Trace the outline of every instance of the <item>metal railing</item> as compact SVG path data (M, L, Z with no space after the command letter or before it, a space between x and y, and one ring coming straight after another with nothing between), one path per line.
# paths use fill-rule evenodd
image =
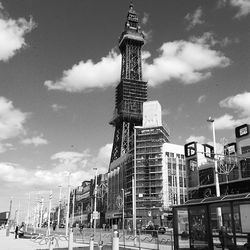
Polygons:
M161 234L158 230L137 230L136 237L133 231L123 230L125 231L119 230L119 249L125 249L131 247L135 249L162 250L174 250L173 238L174 240L172 231L167 231ZM78 243L88 244L93 239L96 246L100 245L108 247L112 247L113 234L113 230L107 231L100 229L96 229L96 232L94 233L93 229L86 229L79 230L75 230L74 235L74 241Z

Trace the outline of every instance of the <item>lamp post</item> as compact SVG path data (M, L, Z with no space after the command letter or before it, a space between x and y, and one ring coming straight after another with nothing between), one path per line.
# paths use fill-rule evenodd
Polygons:
M215 133L214 119L211 118L213 117L209 117L207 120L208 123L209 121L212 125L213 138L214 154L214 159L215 177L216 195L218 198L220 195L220 188L218 174L217 156L216 144ZM222 225L222 212L220 207L218 207L217 210L218 219L219 227L223 226Z
M28 201L28 205L27 216L26 231L28 231L28 227L30 223L30 200L31 194L29 191Z
M211 123L212 123L213 140L214 152L214 160L215 174L215 178L216 192L216 196L219 197L220 195L220 190L218 174L217 156L216 143L215 134L214 119L211 118L213 117L209 117L207 121Z
M70 177L71 173L69 171L68 176L68 187L67 202L67 209L66 220L65 235L68 236L68 230L69 222L69 218L70 202L70 193L71 189L70 184Z
M62 187L60 184L59 189L59 202L58 213L57 224L59 230L60 224L60 216L61 202L61 193Z
M137 127L135 125L134 127L134 176L132 178L132 188L133 194L132 192L133 196L133 226L134 236L136 236L136 164L137 166L136 161L136 131Z
M124 212L125 204L124 189L123 188L121 189L122 193L122 228L124 234L124 224L125 210Z
M48 217L48 235L50 235L50 219L51 207L52 195L52 191L51 189L49 196L49 202Z
M11 213L12 209L12 203L13 197L11 197L10 202L9 213L7 223L6 236L9 236L10 226Z
M94 197L94 209L93 213L94 227L94 233L96 229L97 210L96 212L97 206L97 168L93 168L94 171L95 169L95 182Z
M133 227L135 239L136 239L136 232L137 228L136 221L137 214L136 213L136 179L137 181L136 176L137 172L136 167L137 169L136 154L136 135L137 131L135 130L142 128L141 126L134 126L134 174L132 178L132 188L133 206Z

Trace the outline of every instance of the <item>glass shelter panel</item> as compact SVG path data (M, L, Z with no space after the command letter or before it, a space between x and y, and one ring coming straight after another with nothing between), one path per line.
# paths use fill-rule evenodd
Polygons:
M190 249L189 231L188 213L188 210L183 208L177 210L177 224L178 242L178 249L182 249L182 250L186 249Z
M233 228L232 213L230 203L228 202L229 203L214 204L210 206L210 217L211 215L210 223L211 231L212 233L214 250L217 249L223 249L227 250L234 249Z
M250 205L249 203L245 203L239 204L240 203L236 203L233 205L234 219L234 225L236 237L236 243L237 249L250 249Z
M190 229L191 247L190 249L209 250L210 248L209 249L208 220L207 211L205 206L195 206L189 208L189 215Z

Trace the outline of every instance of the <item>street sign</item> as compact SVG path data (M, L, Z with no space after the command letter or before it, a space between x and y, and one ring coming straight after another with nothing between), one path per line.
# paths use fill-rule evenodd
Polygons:
M94 211L93 214L93 219L99 219L100 217L100 213L98 211Z
M128 191L123 194L126 196L128 195L131 194L131 191Z

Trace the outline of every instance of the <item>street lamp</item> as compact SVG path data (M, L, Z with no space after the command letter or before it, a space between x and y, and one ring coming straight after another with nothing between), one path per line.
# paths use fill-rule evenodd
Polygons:
M10 223L12 208L12 203L13 197L11 197L10 202L9 212L8 217L7 223L6 236L9 236L10 227Z
M68 172L68 187L67 202L67 209L66 222L65 233L67 237L68 235L68 230L69 222L69 218L70 202L70 193L71 189L70 184L70 178L71 172Z
M142 128L141 126L134 126L134 176L132 178L132 189L133 205L133 225L134 235L136 238L136 228L137 230L136 219L137 215L136 214L136 175L137 171L136 169L137 165L136 160L136 130Z
M214 160L215 176L216 194L217 197L220 197L220 188L218 174L217 156L216 144L215 133L214 119L211 118L213 117L209 117L206 121L212 123L213 141L214 151ZM222 214L221 207L218 207L217 209L218 221L220 228L222 225Z
M61 193L62 187L60 184L59 189L59 202L58 213L57 224L59 230L60 224L60 216L61 202Z
M125 215L124 217L125 211L124 212L125 204L125 200L124 189L123 188L121 189L122 193L122 229L124 234L124 219Z
M95 183L94 198L94 209L93 213L94 227L94 233L96 228L97 210L96 212L97 204L97 168L93 168L94 171L95 169Z
M211 123L212 123L213 140L214 152L214 160L215 174L215 178L216 192L216 196L219 197L220 195L220 190L218 174L217 156L216 144L215 133L214 119L211 118L213 117L209 117L207 121Z

